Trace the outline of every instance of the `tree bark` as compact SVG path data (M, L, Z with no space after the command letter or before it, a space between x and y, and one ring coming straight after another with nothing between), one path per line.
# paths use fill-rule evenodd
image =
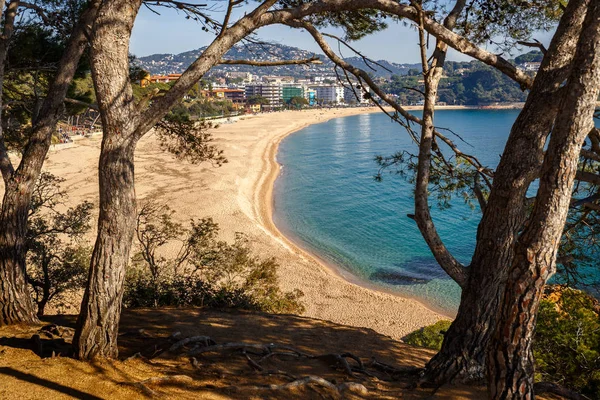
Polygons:
M476 248L469 269L468 281L462 292L458 314L445 336L441 350L427 365L424 380L436 384L455 381L471 382L484 380L486 372L486 353L496 322L508 271L514 256L514 247L517 236L526 218L526 193L531 183L537 176L542 160L545 141L554 123L559 103L560 86L568 76L577 42L589 0L571 0L562 18L537 75L525 105L514 124L495 175L491 192L478 229Z
M76 356L81 359L114 358L118 356L117 339L125 274L129 259L137 218L134 179L134 152L137 143L206 72L220 61L225 53L237 42L258 27L259 18L276 0L269 0L239 21L213 42L165 95L157 99L146 109L135 103L129 77L129 40L135 19L141 5L141 0L117 0L103 3L98 12L91 39L91 58L92 72L103 128L103 139L99 164L100 206L97 238L92 256L88 283L84 295L73 342Z
M99 0L93 0L82 14L72 33L64 53L59 63L57 73L50 87L39 114L17 170L3 175L5 179L5 191L0 214L0 277L2 281L0 287L0 324L32 323L37 321L35 309L26 283L25 272L25 237L27 233L27 224L32 194L51 143L51 139L68 89L86 45L86 31L93 21L95 17ZM0 147L4 147L4 142L0 139Z
M564 88L559 110L542 167L539 187L533 211L523 232L517 241L498 319L489 352L488 373L490 397L494 399L534 399L533 379L534 369L532 342L538 307L545 284L555 271L556 256L567 215L581 149L587 135L593 126L593 115L600 88L600 2L592 1L589 5L575 54L571 73Z
M130 250L135 228L136 210L134 184L134 166L133 162L135 141L117 138L113 135L104 135L99 166L100 196L101 207L98 223L98 233L92 257L88 281L77 324L77 328L73 343L76 350L76 356L81 359L91 359L99 357L114 358L118 357L117 338L126 268L129 262Z

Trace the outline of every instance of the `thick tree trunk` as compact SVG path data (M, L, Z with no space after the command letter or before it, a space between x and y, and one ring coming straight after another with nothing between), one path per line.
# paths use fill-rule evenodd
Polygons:
M535 79L533 87L525 105L514 124L495 175L492 189L478 229L476 249L469 269L469 278L463 290L457 316L445 336L441 351L427 364L424 380L436 384L455 381L483 380L486 373L486 353L496 322L500 303L504 295L507 273L514 257L514 247L516 239L526 217L526 195L531 182L537 177L542 161L545 140L554 123L559 103L560 86L568 76L581 27L589 0L571 0L563 16Z
M73 341L75 356L81 359L114 358L118 355L117 340L124 280L136 224L136 213L134 175L134 153L137 140L135 127L139 124L139 113L129 80L129 40L134 21L142 1L117 0L101 4L91 37L91 58L92 72L103 128L103 138L98 168L100 201L97 237L92 255L88 282L84 295Z
M135 228L136 216L134 177L134 142L106 135L103 141L99 167L100 193L100 213L98 223L98 234L91 262L88 285L85 292L73 342L77 357L81 359L91 359L99 357L114 358L118 356L117 337L126 268L129 262L130 250Z
M18 206L12 209L3 208L0 220L2 228L0 232L0 326L21 323L38 323L33 302L27 286L25 271L25 264L24 235L21 229L23 225L19 223L21 219L19 214L23 212L24 208ZM28 210L26 206L24 211L26 214Z
M489 381L490 397L496 399L534 399L533 385L534 363L532 351L532 342L538 307L545 284L555 271L555 260L569 207L576 172L582 146L587 134L593 127L593 115L600 85L600 2L592 1L589 6L578 43L571 73L564 88L560 109L551 136L540 175L540 184L533 211L523 232L518 239L497 324L489 351Z
M36 182L41 172L44 160L51 144L51 139L67 92L87 43L85 33L95 18L99 0L93 0L83 13L73 31L59 64L57 73L52 83L37 120L34 124L32 133L17 170L3 175L5 182L5 190L0 217L0 277L2 281L0 285L0 324L29 323L37 321L36 312L26 283L25 272L25 240L30 204ZM0 160L11 165L6 157ZM0 139L0 149L5 145Z
M117 338L125 274L129 259L136 222L134 175L134 152L137 141L153 127L170 109L210 68L218 63L226 52L237 42L256 28L261 13L253 12L249 14L213 42L165 95L154 100L150 107L143 109L141 105L136 104L129 78L129 40L134 21L141 4L142 0L116 0L103 3L98 12L91 40L91 58L92 72L103 128L103 139L99 167L100 199L100 211L97 237L91 261L88 285L85 292L74 338L75 355L80 359L113 358L118 355ZM276 1L270 0L258 7L264 12Z

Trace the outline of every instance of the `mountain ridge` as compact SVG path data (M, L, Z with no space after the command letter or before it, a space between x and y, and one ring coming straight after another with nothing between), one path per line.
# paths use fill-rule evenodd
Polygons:
M323 64L299 65L290 65L270 67L260 67L245 65L218 65L211 70L211 74L229 72L248 72L258 75L287 75L299 78L304 77L322 75L334 75L335 64L324 55L304 50L296 47L279 44L238 44L232 47L224 58L238 60L246 59L257 61L294 60L319 56ZM158 74L181 73L198 58L207 46L177 54L159 53L137 58L135 62L140 67L154 75ZM349 63L370 73L374 76L388 78L392 75L406 75L409 69L418 67L418 64L404 64L396 63L385 60L376 60L376 63L369 63L375 70L371 69L362 57L352 56L344 59Z

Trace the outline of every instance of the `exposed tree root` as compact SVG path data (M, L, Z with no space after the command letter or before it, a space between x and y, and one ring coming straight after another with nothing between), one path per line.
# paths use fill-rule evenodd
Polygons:
M193 336L178 341L171 346L168 351L172 353L189 344L201 343L205 346L214 345L216 344L210 337L206 336Z
M365 395L369 392L366 387L361 384L353 382L346 382L336 385L320 377L314 376L307 376L285 384L277 385L253 386L245 386L241 387L235 386L227 388L233 391L251 391L255 392L268 391L273 391L292 390L312 386L317 386L323 388L336 399L342 399L345 393L352 392L356 394Z
M375 359L364 361L359 357L349 352L339 353L310 354L290 346L273 343L266 344L237 342L223 343L217 343L211 338L207 336L195 336L184 338L177 332L167 338L171 345L167 345L161 353L166 352L188 356L191 363L195 368L201 368L202 364L197 357L207 355L211 353L237 354L244 357L252 372L257 375L268 376L277 376L290 381L286 383L261 386L229 386L227 390L256 392L265 391L277 391L292 390L301 388L314 391L324 397L343 398L346 391L361 395L367 394L367 389L363 384L355 382L334 383L316 375L298 376L283 370L270 368L264 363L273 358L286 361L316 360L341 371L351 378L370 379L388 381L396 380L419 372L420 368L408 367L397 367L380 362ZM155 395L147 385L158 380L148 380L134 384L149 395ZM168 376L160 379L174 379Z

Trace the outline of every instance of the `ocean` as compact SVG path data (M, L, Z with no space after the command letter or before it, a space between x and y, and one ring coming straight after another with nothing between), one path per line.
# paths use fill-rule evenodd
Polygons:
M378 155L387 156L403 149L416 155L418 149L405 130L382 113L374 113L334 119L323 123L312 125L285 138L280 144L277 160L283 167L274 187L274 222L280 230L297 244L327 263L335 266L346 276L372 286L415 298L436 310L452 315L459 307L460 289L436 263L413 220L406 215L414 213L413 186L405 177L384 171L382 182L373 179L379 168L373 158ZM464 152L476 155L484 165L495 167L498 163L511 127L520 110L441 110L436 112L436 127L452 129L461 139L445 131ZM481 216L479 208L468 203L460 196L454 197L449 208L439 207L434 193L430 200L432 214L440 235L449 249L461 262L468 264L474 250L477 225Z

